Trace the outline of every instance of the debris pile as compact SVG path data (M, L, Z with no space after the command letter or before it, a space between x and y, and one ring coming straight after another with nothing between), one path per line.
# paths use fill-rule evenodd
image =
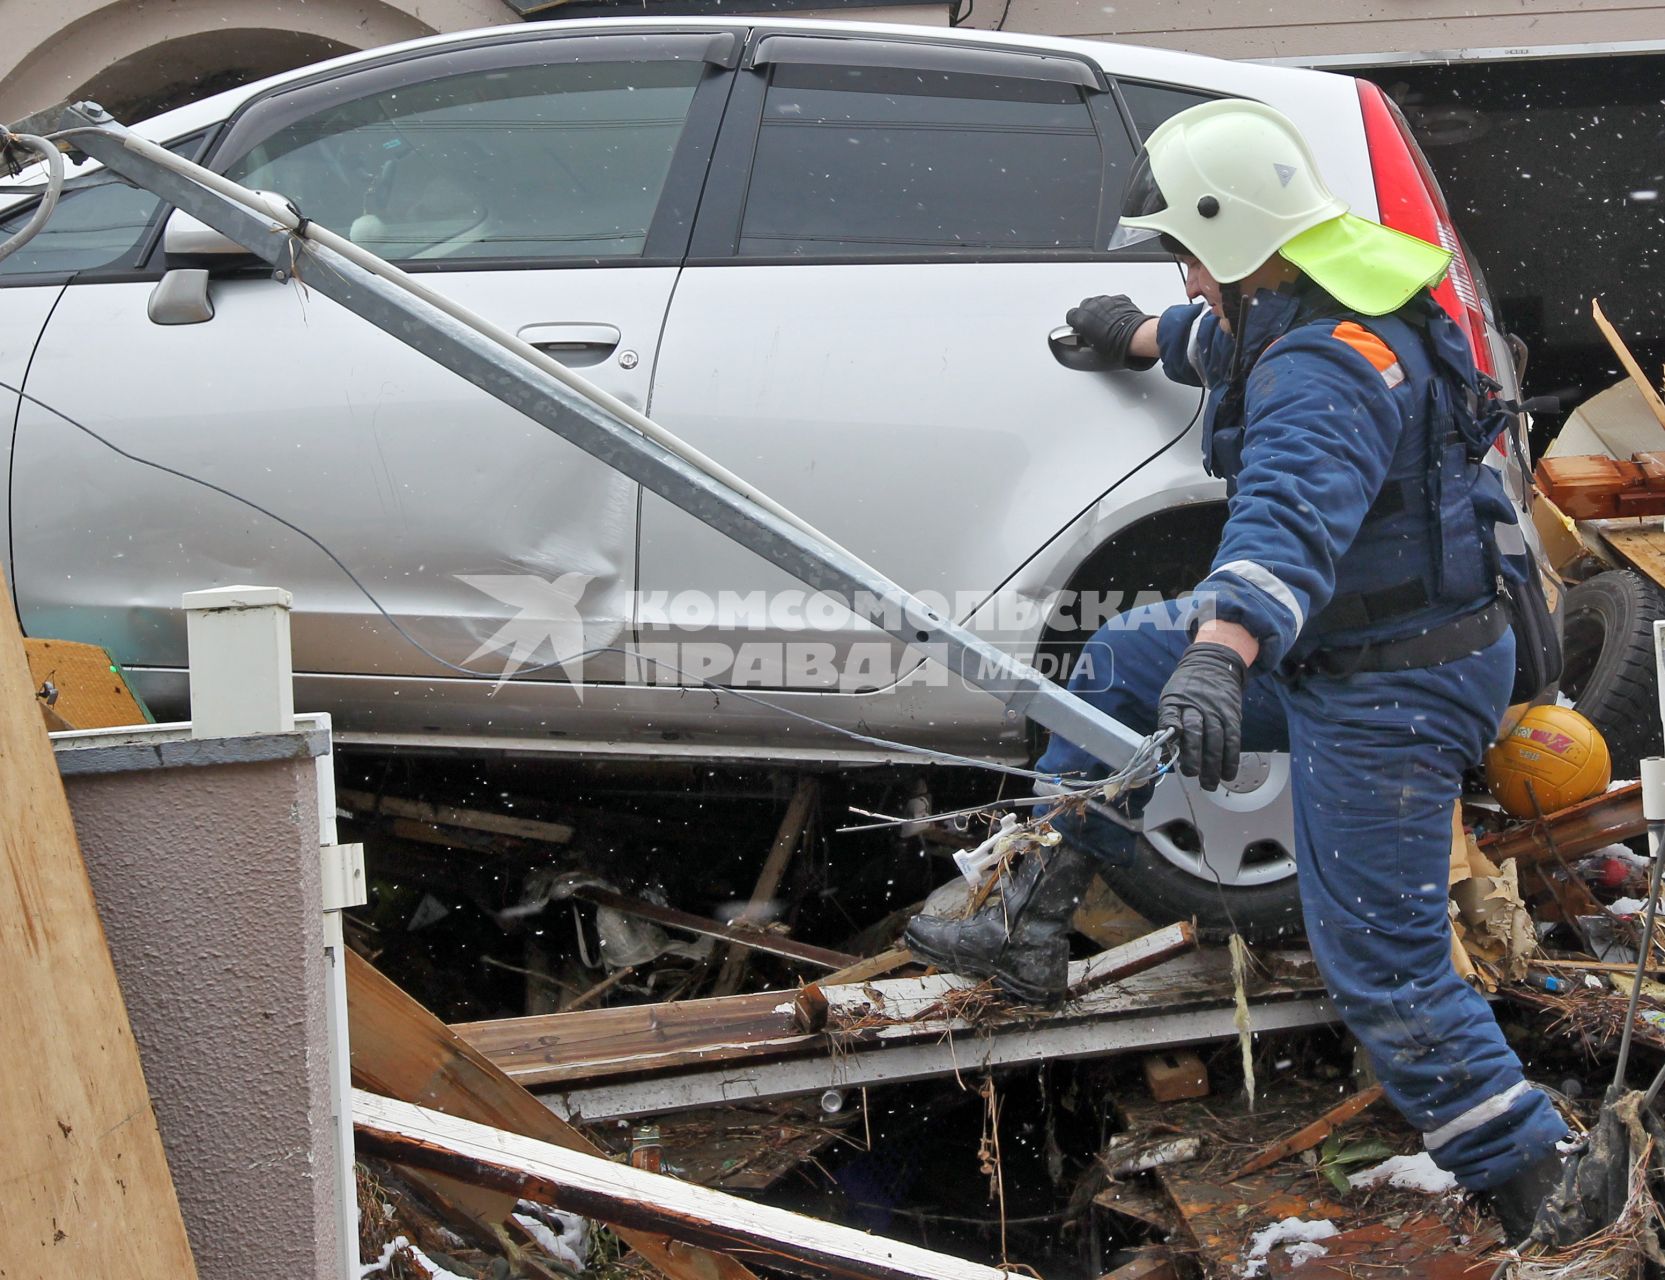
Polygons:
M1069 1001L1052 1012L1013 1004L987 984L927 970L894 943L914 910L974 911L979 856L1045 842L1045 824L1007 811L854 833L839 830L921 791L925 779L865 773L775 776L687 769L656 790L640 768L572 768L559 803L537 799L525 764L472 772L356 757L342 807L369 851L373 894L352 934L360 953L449 1020L445 1027L366 963L352 979L360 1134L389 1207L363 1257L411 1275L714 1274L675 1268L676 1248L692 1248L722 1275L1039 1275L1054 1279L1404 1274L1552 1276L1554 1253L1507 1253L1491 1214L1434 1167L1338 1026L1301 939L1230 947L1199 937L1191 924L1141 922L1099 884L1082 905ZM1453 965L1496 1001L1509 1038L1577 1130L1594 1128L1625 1020L1647 871L1638 785L1628 782L1565 810L1516 821L1482 799L1453 815ZM1651 1143L1634 1172L1638 1198L1600 1246L1615 1275L1641 1275L1654 1242ZM1639 1071L1665 1062L1665 983L1644 981L1633 1038ZM955 807L982 779L932 772L930 809ZM418 1131L413 1116L379 1111L380 1097L467 1122ZM490 1189L484 1207L457 1198L467 1188ZM550 1143L602 1165L553 1158Z

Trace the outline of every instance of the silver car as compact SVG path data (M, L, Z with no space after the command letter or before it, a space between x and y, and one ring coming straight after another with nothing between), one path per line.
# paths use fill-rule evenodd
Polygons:
M434 38L328 62L234 90L134 125L139 132L296 206L559 358L728 466L889 575L1016 654L1056 673L1105 614L1140 597L1182 593L1204 574L1223 518L1223 486L1199 467L1198 392L1149 375L1093 371L1054 329L1084 295L1126 292L1151 311L1185 300L1179 271L1151 242L1108 249L1137 140L1173 112L1220 94L1262 99L1288 114L1312 141L1329 184L1359 212L1458 248L1442 198L1397 111L1374 86L1345 76L1217 61L1154 49L987 33L796 20L563 21ZM338 307L86 163L44 234L0 266L0 383L0 412L14 425L5 488L9 578L26 632L105 644L159 714L186 714L184 590L258 581L291 589L298 706L332 712L342 741L740 759L866 762L914 758L876 738L1013 761L1033 751L1026 725L823 597ZM1294 911L1286 760L1268 755L1217 796L1165 781L1147 813L1143 861L1118 887L1136 906L1182 913L1278 928ZM1444 299L1500 377L1510 371L1462 254ZM123 450L230 490L236 499L126 458L43 407L59 410ZM357 584L313 544L249 503L301 527L349 567ZM27 219L29 201L12 197L0 233ZM414 647L381 619L372 596L420 643Z

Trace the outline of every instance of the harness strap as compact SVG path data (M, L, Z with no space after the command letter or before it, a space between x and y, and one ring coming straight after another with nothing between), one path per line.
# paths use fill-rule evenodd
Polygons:
M1503 604L1495 600L1483 608L1423 634L1393 641L1350 647L1319 649L1294 666L1295 675L1318 675L1343 678L1362 672L1391 672L1439 666L1487 648L1501 638L1511 625L1508 612Z

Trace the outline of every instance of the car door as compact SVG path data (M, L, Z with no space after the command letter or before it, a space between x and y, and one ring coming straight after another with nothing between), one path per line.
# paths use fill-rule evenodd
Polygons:
M142 252L146 233L157 217L159 201L147 192L124 185L112 175L96 171L78 175L71 169L50 220L30 239L0 262L0 385L0 422L8 439L4 459L10 463L12 437L22 401L18 397L48 320L69 281L82 272L131 270ZM0 217L0 243L22 231L38 209L36 199L4 199L7 209ZM169 143L169 149L192 158L200 151L207 135L197 132ZM10 583L13 577L9 518L0 522L0 558ZM0 486L0 493L9 494L9 486Z
M387 626L377 603L431 653L494 678L628 637L636 549L637 485L306 287L245 270L211 282L211 319L167 326L146 319L155 277L76 282L52 316L28 388L131 453L222 487L246 502L130 461L31 407L20 416L13 481L19 596L29 631L100 641L132 668L183 667L182 590L253 580L291 589L296 672L411 677L453 674ZM736 36L675 32L479 39L353 69L260 98L234 121L210 164L243 184L283 193L308 217L419 273L452 298L548 350L624 401L645 405L662 327L738 41ZM608 680L621 662L603 657L538 673L540 679Z
M1159 378L1072 369L1048 343L1067 310L1087 294L1129 293L1153 312L1184 297L1171 258L1147 251L1106 252L1134 144L1114 94L1096 65L1070 54L925 40L764 32L753 40L739 73L688 263L673 301L654 391L654 416L951 617L965 619L1076 515L1183 434L1198 410L1199 394ZM797 583L651 495L643 495L640 643L679 646L685 665L712 680L851 690L883 688L915 660L836 601L807 598ZM1039 630L1017 617L1012 633Z

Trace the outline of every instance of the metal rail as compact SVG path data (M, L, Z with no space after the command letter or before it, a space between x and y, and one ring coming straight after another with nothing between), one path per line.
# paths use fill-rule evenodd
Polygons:
M811 586L841 595L858 615L1002 701L1012 714L1027 715L1117 769L1131 761L1146 739L1014 658L941 616L899 586L643 418L638 428L608 406L614 399L518 339L262 193L252 191L138 138L94 103L78 103L65 110L61 128L72 131L73 146L241 245L287 278L294 278L413 348Z

